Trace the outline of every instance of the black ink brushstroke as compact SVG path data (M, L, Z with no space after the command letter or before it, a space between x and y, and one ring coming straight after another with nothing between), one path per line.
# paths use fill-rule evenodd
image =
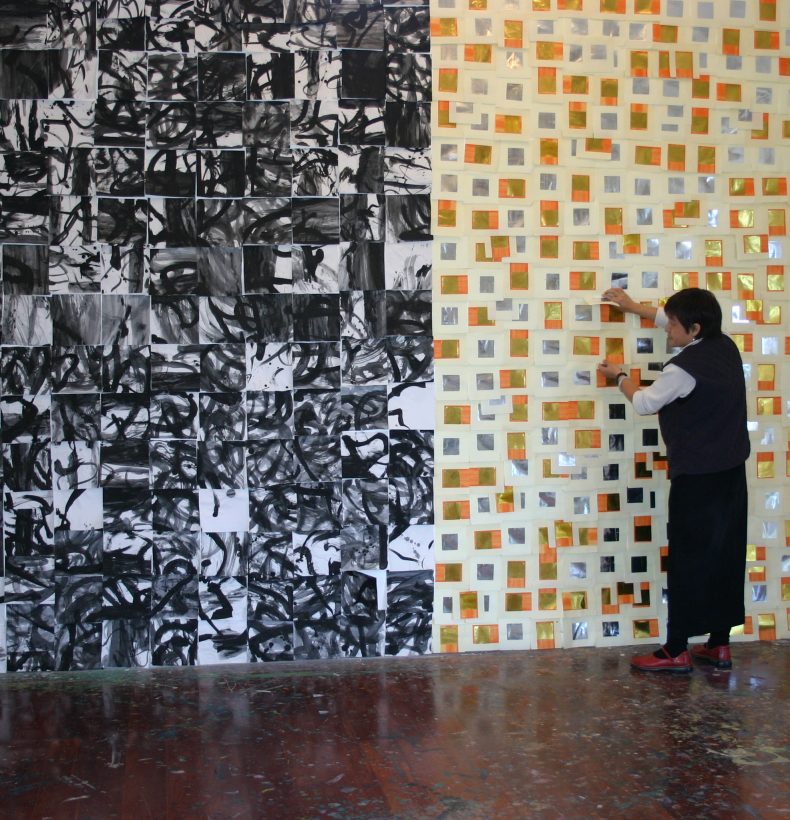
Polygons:
M115 101L126 100L133 101L145 98L147 77L146 68L146 56L144 52L108 51L102 50L99 54L98 89L99 97L104 100L111 100Z
M52 429L53 442L74 441L96 442L100 440L100 399L98 395L84 394L64 394L53 396L51 409Z
M77 393L98 392L101 388L102 358L102 348L98 346L77 346L52 347L51 354L51 367L52 387L53 393L66 393L73 392Z
M236 442L222 442L212 441L198 443L198 486L207 489L240 489L247 486L245 465L246 445Z
M22 191L17 194L10 194L0 195L0 241L13 241L48 242L50 231L50 198L44 191Z
M341 393L341 408L343 429L352 430L387 429L387 390L386 386L365 385L357 387L344 386Z
M268 51L262 53L254 52L247 54L247 78L248 96L250 100L287 100L295 97L294 62L294 55L289 51L284 52Z
M149 100L166 101L196 101L198 80L197 57L183 54L176 54L148 54L147 73L147 95Z
M83 245L52 245L49 249L49 289L51 293L98 293L101 289L102 274L100 253L96 244L91 243Z
M293 179L293 195L298 196L314 196L318 197L333 196L337 195L337 175L338 157L335 150L324 148L309 148L294 150Z
M399 52L403 53L412 52L426 53L430 51L430 11L426 8L397 8L389 7L384 9L385 21L385 34L386 48L388 52Z
M430 103L417 102L387 101L385 105L385 121L386 145L396 147L422 149L429 148L431 144L431 108Z
M148 104L142 101L134 99L108 99L98 97L95 108L95 122L94 139L97 146L143 147L145 138L145 129L148 110Z
M251 440L278 438L291 438L293 434L293 399L290 391L269 392L261 391L247 391L246 398L247 438Z
M191 17L178 18L172 17L159 18L153 15L148 18L146 42L147 51L162 51L191 52L195 50L195 38L194 25Z
M379 146L385 144L386 134L384 115L384 104L380 102L344 100L339 103L338 137L341 145L358 146Z
M197 575L200 550L199 541L199 536L198 532L184 533L165 532L154 534L153 561L154 576L193 576Z
M216 295L235 295L242 292L243 249L236 248L199 247L197 251L197 275L198 279L197 292L201 296Z
M239 135L243 133L245 111L241 102L231 101L215 101L200 101L195 104L195 145L203 148L234 147L239 146Z
M0 193L17 193L23 190L40 190L48 187L48 172L49 168L48 157L36 152L26 151L10 151L0 155ZM54 192L50 187L49 192Z
M292 439L270 439L261 441L250 441L247 450L247 480L250 488L264 488L274 484L284 484L298 480L300 476L299 465L294 455L294 443Z
M340 534L341 550L341 570L372 570L385 568L387 560L387 535L385 527L357 525L344 527Z
M430 291L403 291L389 290L386 295L387 313L387 327L388 335L401 335L410 336L421 335L432 336L432 317L430 295Z
M103 622L102 639L102 667L107 668L133 668L147 665L149 661L150 633L150 620L146 617L108 619Z
M290 102L290 119L291 141L293 145L311 145L321 147L338 145L338 134L339 112L337 102L327 101L296 100Z
M384 149L374 146L341 145L338 149L340 158L339 189L341 193L378 193L383 192L384 167Z
M176 247L151 249L148 254L148 258L150 278L149 285L150 293L154 296L161 296L191 294L197 290L197 249L193 247L175 248Z
M146 30L146 20L144 16L123 19L119 18L101 18L97 20L96 27L97 44L99 49L140 51L145 48Z
M208 197L242 197L245 192L245 179L246 155L243 151L235 150L204 150L199 152L198 195Z
M6 571L12 558L34 558L40 556L50 556L54 555L52 518L54 511L51 493L46 492L4 493L3 501L3 529L6 563Z
M95 51L70 48L45 52L48 59L48 98L65 98L86 100L94 97L97 76L96 71L97 61Z
M151 390L156 391L198 391L200 386L200 359L201 347L194 345L164 345L152 347L151 366Z
M333 16L337 29L337 40L338 46L344 49L364 49L376 51L381 51L384 47L385 21L384 12L378 4L360 5L346 7L340 6L333 9Z
M202 578L216 577L247 576L249 544L249 533L229 532L202 533L201 540L201 551L200 574Z
M291 104L287 102L265 102L251 101L243 104L241 126L243 146L263 146L273 151L287 152L290 144L290 130Z
M105 294L102 299L102 340L105 345L145 345L150 339L150 297L136 294L118 295Z
M196 108L193 102L177 102L152 102L148 104L147 119L145 123L145 138L146 146L150 148L179 148L188 149L194 147L196 134Z
M90 488L98 486L100 470L100 449L98 443L90 443L78 441L65 441L54 445L52 449L52 485L55 490Z
M2 244L2 262L3 276L2 287L3 293L30 294L39 294L46 293L48 289L48 271L49 253L47 245L24 245Z
M62 346L91 345L101 344L101 297L93 294L70 294L66 295L53 295L50 300L53 332L53 344Z
M281 533L274 532L262 535L251 535L249 545L249 560L248 567L250 583L259 583L263 581L276 579L284 580L293 578L295 574L292 556L292 538L289 532Z
M298 520L297 506L298 498L295 485L271 485L266 488L250 490L250 532L257 534L266 533L289 532L295 528Z
M245 101L247 96L247 68L245 55L227 52L214 52L198 54L198 100L223 101Z
M138 244L124 245L100 245L101 289L103 293L143 293L147 292L143 250L142 245Z
M26 441L39 441L50 437L50 413L48 396L37 399L33 396L26 396L14 397L4 394L0 399L0 438L3 442Z
M200 520L197 491L183 489L171 489L169 490L156 490L153 495L153 527L155 532L172 531L179 532L199 530Z
M339 574L341 565L341 556L340 533L327 530L322 530L305 534L299 534L294 537L294 545L293 554L296 576L333 576Z
M341 436L342 458L342 478L379 479L386 476L389 457L389 437L383 432L370 431L368 432L349 432Z
M220 391L228 392L244 390L246 379L245 350L242 345L234 344L224 345L206 345L203 349L201 355L201 391Z
M120 439L115 441L103 442L101 446L101 465L100 482L102 486L127 488L134 487L149 488L149 480L148 447L145 441L129 439Z
M373 338L364 340L342 339L342 357L341 362L343 383L351 385L362 385L374 383L385 383L391 380L391 366L387 346L387 339L383 338L377 339Z
M168 148L156 151L149 151L145 171L145 193L149 196L177 197L182 198L194 196L197 164L194 152L188 150Z
M187 392L172 392L168 393L157 393L151 396L150 411L151 433L153 437L162 438L193 439L197 437L198 406L195 396Z
M199 302L197 296L154 296L151 301L151 340L157 344L192 344L198 341Z
M434 586L433 570L408 572L388 572L387 579L386 655L401 655L428 654L431 650L432 623Z
M386 87L387 99L413 103L423 103L432 100L431 79L431 55L408 52L395 51L387 55L386 78Z
M375 480L350 479L343 481L343 524L368 524L387 525L389 520L388 482Z
M399 335L388 337L386 341L388 355L392 372L392 380L398 382L431 381L434 375L433 340L430 336L407 336Z
M47 490L51 485L51 453L48 439L26 442L6 443L2 445L2 472L4 484L9 491L24 491Z
M46 99L48 90L48 80L47 52L33 50L8 48L0 50L0 97L7 99Z
M345 99L361 98L378 100L384 98L387 75L387 57L382 50L343 49L342 53L341 86L341 94Z
M102 353L102 390L106 393L147 393L150 386L150 348L146 345L139 346L117 345L106 345Z
M338 294L294 294L292 298L293 310L293 337L295 341L329 341L340 337L340 298Z
M103 394L101 398L101 410L102 416L101 431L102 441L113 441L121 439L147 439L149 435L149 404L148 397L144 394L128 394L121 396Z
M149 443L149 459L151 471L151 481L153 489L188 489L197 488L197 444L193 441L180 441L154 440Z
M187 198L170 198L148 197L148 243L152 245L174 247L181 247L194 246L196 241L195 200Z
M295 619L302 622L336 618L340 611L341 597L340 576L303 576L294 581L293 599L294 615Z
M54 535L55 551L55 573L77 575L88 575L100 573L102 566L103 535L101 530L56 530Z
M48 13L48 43L50 47L76 48L90 50L96 48L96 11L93 3L88 0L80 0L76 2L58 2L49 4Z
M243 394L239 392L226 392L224 393L200 393L200 436L203 441L218 440L231 440L240 441L246 438L246 414Z
M432 431L396 430L390 433L389 476L415 477L432 476L434 467L434 435Z
M340 395L338 391L314 390L296 390L293 395L294 403L294 417L293 422L295 436L309 436L322 435L333 436L338 434L342 428L343 418L341 414Z
M118 199L106 197L101 197L98 201L97 230L97 237L99 241L117 246L139 244L145 243L147 238L148 212L148 199Z
M25 393L35 395L49 390L51 347L18 347L9 345L4 347L0 351L0 389L4 395L21 395Z
M291 345L293 356L293 383L295 388L310 388L337 389L340 385L340 352L336 343L324 342L305 342Z
M340 290L384 290L386 285L385 276L385 247L383 242L352 242L342 246L342 254L340 264Z

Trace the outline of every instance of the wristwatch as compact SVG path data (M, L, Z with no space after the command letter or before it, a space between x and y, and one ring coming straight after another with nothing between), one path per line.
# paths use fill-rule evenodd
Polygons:
M615 378L617 386L619 387L621 379L622 378L628 378L628 374L623 371L620 371Z

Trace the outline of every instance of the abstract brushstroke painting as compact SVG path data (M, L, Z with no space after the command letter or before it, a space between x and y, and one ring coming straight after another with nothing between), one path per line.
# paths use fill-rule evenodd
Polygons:
M49 4L36 1L24 15L16 3L0 3L0 257L2 264L0 396L4 560L0 564L0 671L275 661L430 652L433 417L425 408L432 394L429 111L430 99L429 15L425 3L311 1L246 3L91 0Z

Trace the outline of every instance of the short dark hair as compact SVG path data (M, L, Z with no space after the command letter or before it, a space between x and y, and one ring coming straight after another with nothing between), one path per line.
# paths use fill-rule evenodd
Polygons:
M721 335L722 315L721 308L715 296L709 291L693 287L681 290L671 296L664 305L665 313L672 316L689 332L693 324L697 323L700 327L699 338L708 338Z

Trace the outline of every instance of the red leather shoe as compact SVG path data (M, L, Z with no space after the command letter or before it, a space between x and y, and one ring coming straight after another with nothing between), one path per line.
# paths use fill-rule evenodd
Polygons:
M696 660L706 662L715 665L717 669L728 669L732 668L732 659L729 645L726 645L710 648L705 644L692 646L690 649L691 656Z
M641 671L667 671L681 673L690 673L692 670L691 658L688 651L684 651L674 658L668 654L665 647L661 647L660 651L664 657L657 657L653 654L636 656L631 659L631 666Z

